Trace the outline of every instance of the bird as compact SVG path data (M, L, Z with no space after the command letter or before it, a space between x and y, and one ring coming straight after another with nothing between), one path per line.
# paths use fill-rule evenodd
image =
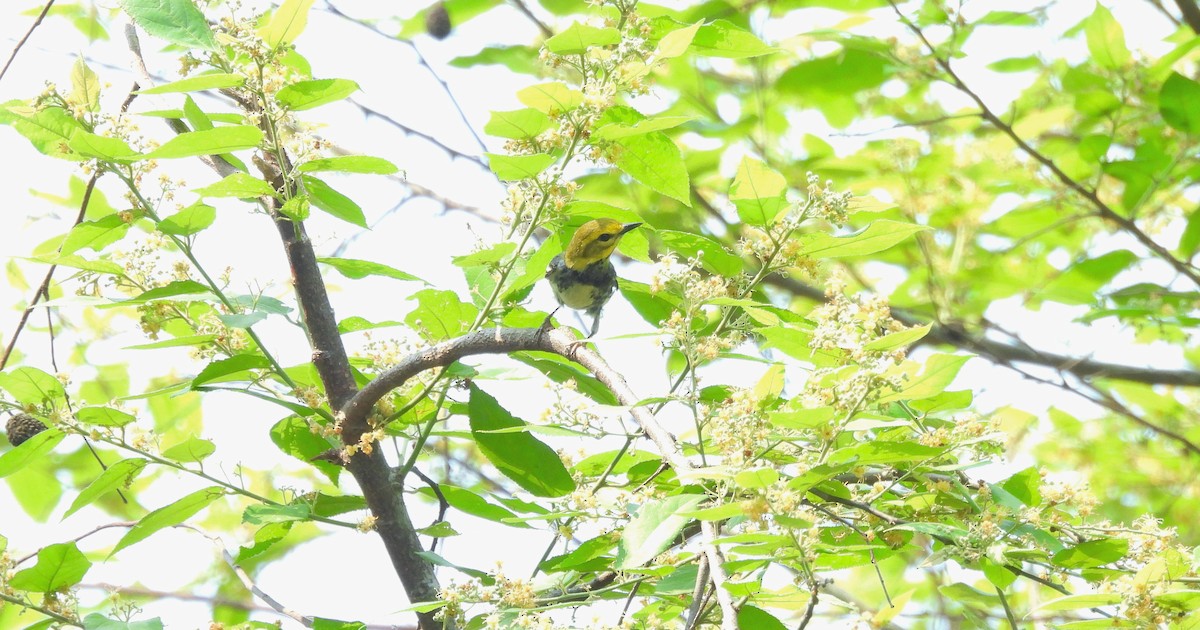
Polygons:
M617 275L610 258L622 236L640 226L641 222L623 223L607 217L588 221L577 229L565 251L552 259L547 269L546 275L559 305L545 320L543 327L548 329L551 317L563 306L582 311L593 318L592 325L586 337L591 338L598 330L601 311L617 288Z

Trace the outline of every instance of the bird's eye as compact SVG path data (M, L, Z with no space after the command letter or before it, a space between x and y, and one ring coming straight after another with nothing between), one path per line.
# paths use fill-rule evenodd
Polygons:
M601 242L606 242L612 239L613 235L609 233L602 233L597 237Z

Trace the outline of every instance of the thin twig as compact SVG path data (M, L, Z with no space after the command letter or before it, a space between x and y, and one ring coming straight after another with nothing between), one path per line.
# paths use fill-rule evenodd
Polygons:
M543 35L548 38L554 35L553 30L546 24L536 17L528 7L523 0L509 0L523 15L539 28Z
M29 304L23 312L5 350L3 355L0 359L0 370L3 370L31 314L40 300L49 294L48 290L57 267L57 263L52 263L38 287L30 300ZM101 173L97 170L87 182L80 207L71 228L77 226L83 221L88 204ZM61 252L62 244L57 251Z
M918 37L954 87L975 102L983 118L1009 137L1020 150L1047 169L1059 182L1085 199L1097 212L1100 217L1115 224L1133 237L1156 256L1173 267L1176 271L1190 279L1195 285L1200 286L1200 275L1192 265L1173 256L1169 250L1155 241L1131 220L1117 212L1099 198L1096 191L1089 189L1066 173L1051 159L1037 150L1016 132L1013 127L998 117L987 105L954 71L948 59L942 57L920 27L909 19L900 9L894 0L887 1L904 25ZM1187 0L1179 0L1181 10ZM1191 8L1195 8L1194 4L1188 3Z
M313 627L315 619L311 616L303 615L285 606L261 589L238 563L219 538L210 535L198 528L188 525L177 525L176 527L189 529L210 540L221 555L223 559L238 578L245 588L277 612L294 620L306 627Z
M803 617L798 627L798 630L805 630L812 619L815 608L818 602L820 589L820 582L814 579L811 584L810 599L808 603Z
M372 25L352 17L338 9L333 3L326 1L326 10L334 15L375 33L390 40L407 46L414 52L419 62L440 85L454 107L465 127L483 151L487 151L487 146L469 121L463 109L446 82L428 62L414 42L397 38Z
M18 53L23 46L42 22L45 17L53 5L56 0L48 0L39 14L33 23L24 35L18 42L0 72L0 79L1 81L15 59Z

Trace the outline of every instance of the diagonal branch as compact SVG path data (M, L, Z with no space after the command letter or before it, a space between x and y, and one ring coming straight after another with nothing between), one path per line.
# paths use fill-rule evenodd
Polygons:
M481 354L506 354L519 351L537 350L554 353L576 362L588 370L626 406L647 437L655 444L664 460L680 473L696 468L683 453L674 437L657 420L647 407L636 405L641 399L630 388L621 374L612 369L598 354L579 345L576 338L565 329L550 330L534 329L495 328L479 330L409 355L374 379L342 406L338 413L343 425L343 440L351 444L369 429L368 414L376 402L423 371L447 366L464 357ZM703 552L708 562L712 583L722 611L722 630L736 630L736 610L731 595L724 585L729 579L724 563L724 557L716 542L719 532L715 523L705 520L701 525Z
M0 79L1 81L21 49L42 22L54 4L55 0L48 0L39 14L35 19L33 23L19 41L18 41L8 59L0 70Z
M1184 21L1195 33L1200 34L1200 8L1194 0L1174 0L1181 13Z
M993 112L977 93L972 90L955 72L947 59L939 55L937 49L925 35L922 29L906 17L894 0L887 0L897 16L922 42L954 87L975 102L983 118L1010 138L1020 150L1047 169L1059 182L1085 199L1095 210L1100 217L1115 224L1134 238L1156 256L1200 287L1200 273L1189 263L1177 258L1166 248L1151 238L1131 219L1121 215L1098 197L1097 193L1068 175L1051 159L1030 145L1012 127ZM1188 0L1180 0L1181 9Z
M1033 348L1014 345L972 333L960 325L950 323L928 322L911 312L901 308L892 307L892 315L907 326L932 325L925 340L954 346L975 352L994 363L1005 365L1015 362L1041 365L1071 374L1082 379L1098 377L1152 384L1200 387L1200 372L1192 370L1168 370L1112 363L1043 351ZM789 276L774 275L767 278L764 282L797 296L819 301L826 299L823 291Z
M272 196L261 201L277 226L291 271L297 299L312 353L312 359L332 407L338 408L358 391L311 241L307 236L302 223L292 221L279 212L282 201ZM411 602L431 602L439 599L440 587L432 565L418 554L422 552L421 544L402 497L391 485L389 467L380 449L373 449L371 453L362 453L351 459L347 466L359 485L376 521L376 530L383 542L395 570ZM291 172L290 164L281 163L287 157L268 153L255 161L269 182L280 192L288 192L291 185L281 173ZM140 77L149 77L142 55L136 29L129 24L126 34L135 70ZM417 612L420 630L431 630L454 627L452 622L435 619L435 611ZM233 173L233 166L217 156L200 156L202 161L223 176ZM180 120L167 120L175 132L187 131L186 125ZM242 107L252 111L256 108L244 99L236 99ZM263 117L263 125L271 124Z

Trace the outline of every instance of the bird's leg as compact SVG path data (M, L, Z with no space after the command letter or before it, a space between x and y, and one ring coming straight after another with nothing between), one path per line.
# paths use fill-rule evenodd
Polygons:
M598 332L600 316L600 310L597 310L594 315L592 325L590 331L585 339L589 339L595 335Z
M591 328L587 335L582 339L580 339L570 342L569 346L572 352L578 347L586 345L591 338L595 335L598 330L600 314L598 310L594 316Z
M561 304L549 313L539 328L539 334L542 334L551 330L552 330L553 326L551 322L552 318L561 307Z

